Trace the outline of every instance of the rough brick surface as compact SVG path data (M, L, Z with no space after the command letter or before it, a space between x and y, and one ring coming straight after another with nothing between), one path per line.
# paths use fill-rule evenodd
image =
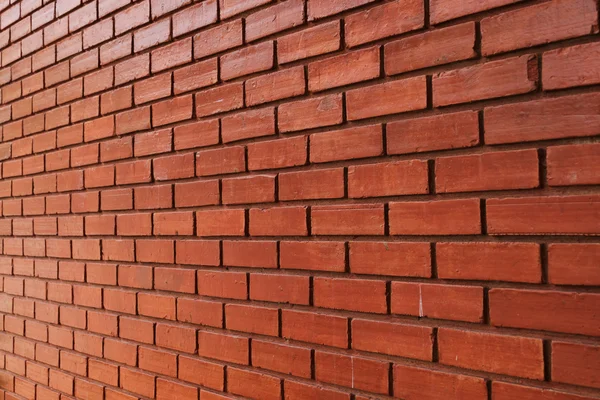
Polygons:
M598 0L0 0L0 400L103 400L372 400L596 400L600 398L600 51Z

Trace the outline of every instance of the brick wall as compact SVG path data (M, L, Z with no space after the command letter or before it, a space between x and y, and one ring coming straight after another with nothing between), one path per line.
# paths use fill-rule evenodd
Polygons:
M393 397L408 400L600 400L600 240L600 150L600 44L597 0L92 0L0 0L1 95L0 192L0 399L99 400L161 399L358 400Z

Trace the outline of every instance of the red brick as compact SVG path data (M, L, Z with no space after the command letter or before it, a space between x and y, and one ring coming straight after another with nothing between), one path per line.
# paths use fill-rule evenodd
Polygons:
M544 376L544 361L542 341L537 339L478 333L445 328L438 330L438 340L440 363L470 369L474 369L532 379L542 380ZM481 359L481 354L490 354L490 359ZM514 357L515 351L521 354L517 362Z
M568 285L597 285L600 280L600 272L597 267L600 247L596 244L563 244L555 243L548 246L548 279L550 283Z
M217 0L209 0L209 1L190 7L178 13L173 16L173 36L179 36L189 32L209 25L217 21L218 16L217 5Z
M237 204L260 203L275 202L275 175L256 175L247 177L226 179L221 180L221 194L223 204Z
M351 15L345 19L345 41L348 46L352 47L379 39L412 31L423 27L425 18L424 13L424 7L422 2L418 0L409 0L401 3L395 2L372 8L368 10ZM379 21L374 25L371 21Z
M223 326L223 305L219 302L182 298L177 299L177 320L180 321L200 325L212 326L219 328ZM184 372L180 371L180 375Z
M297 60L319 55L335 51L340 48L340 25L339 21L334 21L329 23L323 24L278 38L277 43L277 55L279 63L283 64Z
M457 200L444 200L421 202L398 202L390 203L388 212L391 235L456 235L477 234L481 232L480 209L479 199L461 199Z
M291 0L281 4L275 5L252 14L246 18L246 40L251 41L300 25L304 22L304 2L300 0Z
M288 275L260 274L250 274L250 299L254 300L284 303L309 305L309 282L308 277Z
M577 395L564 392L560 392L549 389L543 389L500 382L496 381L492 383L492 388L493 396L499 400L505 400L517 398L525 400L588 400L593 399L590 397Z
M387 394L389 390L389 374L390 368L388 363L362 358L317 351L315 354L315 380L320 381L381 394Z
M392 42L385 45L385 70L387 74L392 75L424 68L472 58L476 57L475 46L475 24L471 22L433 31Z
M173 123L192 118L193 106L193 100L191 95L186 95L163 101L152 105L152 123L154 127Z
M245 214L244 210L238 209L224 209L220 210L204 210L196 212L196 222L197 220L196 233L199 236L243 236L245 231Z
M250 210L249 215L249 227L250 235L255 236L306 236L308 232L306 220L307 207L296 206L298 207L277 207L265 209L254 208Z
M385 226L383 205L369 204L363 204L360 205L320 206L315 206L311 208L311 222L312 226L311 233L315 235L383 235Z
M137 261L145 262L166 263L174 263L174 245L172 240L156 240L136 240L136 255Z
M578 0L569 2L560 1L526 7L485 18L481 21L482 51L483 55L489 55L525 47L530 47L541 44L598 32L598 21L597 8L595 2L590 0Z
M248 153L248 166L249 170L258 170L273 169L297 166L305 164L307 159L307 139L304 135L299 137L287 138L256 143L251 143L247 145Z
M188 207L210 205L214 205L219 204L220 200L219 187L219 181L215 179L215 180L200 181L185 183L179 183L175 184L175 193L174 198L176 207Z
M244 98L243 91L243 85L240 83L232 83L230 84L221 85L215 88L200 92L195 95L196 107L196 116L201 117L223 112L238 109L243 107L243 102Z
M511 143L523 141L530 141L595 135L600 125L600 120L594 110L600 105L600 96L594 93L547 99L487 108L484 115L486 143L490 144Z
M429 192L428 183L428 169L426 161L405 161L389 163L373 164L354 166L348 167L348 196L356 198L399 195L414 194L426 194Z
M547 52L543 56L542 79L544 90L558 89L595 84L600 82L600 79L594 71L594 66L597 65L600 55L600 46L596 43L582 45L559 49ZM596 17L590 14L590 17L596 19Z
M264 136L275 135L275 120L273 107L248 111L225 117L221 121L221 136L224 143L226 143Z
M596 388L600 387L596 372L600 365L600 347L573 343L555 341L552 344L552 377L553 381Z
M141 25L149 21L149 0L145 0L122 11L115 15L115 34L119 35L124 32Z
M151 56L152 73L154 73L170 68L190 62L192 58L192 38L182 39L171 44L152 51Z
M245 273L233 272L209 271L198 271L197 280L198 294L205 296L239 299L247 299L247 278Z
M309 20L320 19L332 15L373 2L375 0L343 0L332 3L326 0L308 0L308 14Z
M277 268L277 244L273 241L239 241L223 241L223 264L229 266L257 267L264 268Z
M193 36L194 48L194 58L197 59L223 51L238 46L242 44L242 20L238 19L227 23L222 23L211 29L205 30Z
M253 333L270 336L278 336L279 329L278 310L274 308L255 307L250 305L228 304L225 307L225 323L228 329L250 333Z
M153 161L153 171L154 179L158 181L187 178L195 176L194 153L188 153L186 154L178 154L155 159Z
M333 400L349 400L351 395L333 390L324 388L320 386L313 386L303 383L285 380L284 385L286 395L286 399L291 399L314 398Z
M527 93L536 89L538 83L537 60L536 56L520 56L486 63L434 75L432 80L433 86L433 105L437 107L467 102ZM467 85L467 82L476 82L476 84Z
M600 171L596 171L600 161L600 144L586 144L581 145L552 146L547 149L547 176L548 184L552 186L562 186L596 184L600 183Z
M258 340L254 340L252 344L252 358L253 366L295 376L306 378L310 378L311 374L311 353L309 349L305 348L272 343Z
M282 310L282 337L300 341L324 345L341 348L347 348L348 344L348 321L345 317L332 316L307 312L287 310Z
M226 2L220 0L220 17L223 19L228 18L235 15L259 6L268 3L273 0L234 0Z
M249 363L249 341L247 338L225 334L202 331L198 331L198 354L203 357L206 357L234 363L248 365Z
M597 211L599 200L597 196L566 196L534 197L499 199L488 199L486 204L488 232L492 234L543 234L547 233L556 235L565 234L593 234L598 232L599 220L600 216Z
M174 72L174 93L177 94L212 85L217 82L218 67L217 58L216 58L194 64L187 67L180 68Z
M380 76L380 56L378 47L373 47L356 51L324 60L314 62L308 65L308 87L311 92L316 92L332 88L368 80L376 78ZM344 65L354 65L357 67L350 70L344 70Z
M490 289L489 295L490 313L490 321L493 326L499 326L514 327L568 333L590 335L597 335L600 328L600 321L595 312L600 301L600 296L592 293L583 293L552 291L505 289ZM552 310L552 319L548 314L548 310Z
M386 141L388 154L401 154L421 152L474 146L479 143L479 134L478 117L476 112L468 111L450 114L392 122L386 125Z
M539 245L531 243L497 243L475 242L473 243L437 243L436 248L438 277L444 279L491 280L514 282L520 282L541 283L541 259Z
M134 195L134 201L135 209L152 209L171 208L173 203L172 186L170 185L155 185L153 186L139 187L135 188Z
M539 184L538 159L537 150L523 150L519 151L485 153L478 155L437 158L435 167L436 179L436 191L444 193L449 192L519 189L536 188Z
M244 147L238 146L232 146L224 148L198 152L196 156L196 175L201 176L215 175L240 172L245 171L245 154Z
M305 75L303 67L295 67L248 80L245 84L246 96L246 102L248 106L260 104L282 99L301 95L305 93Z
M387 313L386 286L384 281L351 279L337 279L316 277L313 282L313 291L314 305L318 307L364 312L381 313ZM346 293L353 293L362 298L361 303L347 303Z
M439 397L440 393L443 393L444 398L450 400L470 399L477 400L485 400L487 397L487 390L486 381L482 378L430 370L413 366L408 366L396 364L393 368L393 384L395 396L399 396L409 399L414 399L433 400Z
M369 126L351 128L338 131L314 134L310 135L310 161L316 163L361 158L381 155L383 152L383 146L382 129L381 125L371 125Z
M432 360L433 343L432 328L424 326L399 324L357 319L353 319L351 324L352 326L352 349L399 356L429 361Z
M240 50L222 56L220 62L220 75L223 80L230 80L242 76L258 72L269 70L274 67L274 45L272 41L268 41L260 44L244 48Z
M265 400L277 400L281 398L281 379L255 372L253 372L232 368L227 368L228 391L234 394L241 395L247 397L264 399Z
M176 126L174 129L174 144L175 150L187 149L197 147L203 147L216 144L219 142L219 121L215 118L214 120L193 122L189 124Z

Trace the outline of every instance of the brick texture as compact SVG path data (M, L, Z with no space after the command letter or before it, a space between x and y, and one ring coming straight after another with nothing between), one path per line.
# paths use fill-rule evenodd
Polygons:
M600 45L598 0L0 0L0 400L314 400L492 400L600 400Z

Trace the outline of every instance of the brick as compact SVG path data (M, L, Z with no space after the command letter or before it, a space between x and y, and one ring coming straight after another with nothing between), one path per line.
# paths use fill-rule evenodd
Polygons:
M245 332L271 336L278 336L279 329L278 310L273 308L256 307L248 305L228 304L225 307L225 323L228 329Z
M387 154L405 154L457 148L471 147L479 143L479 134L478 117L476 112L466 111L429 117L405 120L388 123L386 127Z
M313 20L323 18L332 15L373 2L375 0L345 0L333 3L323 0L308 0L308 14L309 20Z
M197 220L196 233L199 236L243 236L245 231L245 214L244 210L234 209L230 209L226 210L204 210L196 212L196 222Z
M316 92L332 88L377 78L380 74L380 56L378 47L372 47L363 50L359 50L346 54L329 58L321 61L316 61L308 65L308 87L311 92ZM351 64L358 66L352 70L344 70L343 66Z
M249 361L249 340L243 337L205 331L198 331L198 354L201 356L239 364L248 365ZM225 351L220 351L220 349Z
M220 10L220 17L224 19L224 18L228 18L261 5L266 4L273 0L235 0L226 2L223 0L219 0L221 5Z
M195 175L194 157L194 153L186 153L188 154L173 155L155 159L153 159L153 173L154 179L159 181L177 179L182 179L192 177Z
M282 4L278 4L252 14L246 18L245 32L246 34L246 40L251 41L300 25L304 22L304 2L300 0L290 0Z
M324 54L338 50L340 47L340 25L339 21L334 21L329 23L323 24L278 38L277 43L277 55L279 63L284 64L297 60Z
M262 268L277 268L277 247L276 242L272 241L223 241L223 264L229 266L257 267Z
M404 202L390 203L388 212L391 235L422 235L435 234L458 235L477 234L481 232L480 209L479 199L463 199L458 200L448 200L421 202Z
M314 128L336 125L342 123L342 95L329 95L310 99L283 104L278 107L278 127L281 132L290 132Z
M258 373L241 370L232 368L227 370L228 379L234 382L229 389L232 393L242 395L269 400L274 400L280 398L279 393L281 390L281 380L267 375L262 375Z
M305 93L305 73L303 67L297 67L280 71L248 80L245 84L246 96L246 104L250 106L301 95Z
M184 34L204 27L216 22L218 17L217 4L217 0L209 0L209 1L190 7L178 13L173 16L173 36L179 36Z
M260 44L244 48L240 50L222 56L220 60L220 66L221 68L220 75L223 80L230 80L242 76L258 72L269 70L274 67L274 45L272 41L268 41Z
M184 67L174 71L174 90L175 94L179 94L185 92L209 86L217 82L218 67L217 59L216 58L197 63Z
M437 30L391 42L385 45L385 70L387 74L391 75L454 62L476 57L475 46L475 24L471 22Z
M423 3L418 0L411 0L402 2L394 2L353 14L345 19L345 41L348 46L352 47L386 37L404 33L424 27L424 10ZM371 21L381 21L374 27Z
M546 52L543 56L544 63L542 69L542 79L544 90L569 88L569 87L589 85L600 82L600 79L594 68L600 56L600 47L594 43L564 48Z
M552 146L547 149L547 180L549 185L554 186L563 186L593 184L599 184L598 171L595 170L600 160L600 145L596 144L588 144L586 145L578 145Z
M486 153L479 155L438 158L436 162L435 170L436 192L451 192L493 190L522 189L536 188L539 184L538 159L537 150L522 150L520 151Z
M197 59L224 51L238 46L242 44L242 20L240 19L226 23L222 23L211 29L205 30L193 36L193 48L194 58Z
M552 344L552 375L554 381L596 388L600 386L595 373L600 362L600 347L587 345L564 342L558 342L554 341Z
M184 298L179 298L177 301L177 320L179 321L201 325L211 326L219 328L223 326L223 307L221 303L211 301L190 299ZM180 371L180 379L183 372L185 371ZM192 380L187 380L192 382Z
M328 199L344 197L344 170L341 168L325 169L296 172L283 173L279 174L278 180L279 194L278 198L282 201L314 199Z
M520 398L526 400L540 399L541 400L588 400L591 398L573 394L546 389L544 389L505 383L493 382L492 389L494 396L501 400L506 400L512 398Z
M154 127L173 123L192 118L193 106L193 100L191 95L186 96L182 96L168 100L163 101L152 105L152 123Z
M166 263L174 263L174 245L172 240L136 240L136 255L137 261L145 262Z
M314 134L310 135L310 161L315 163L335 161L369 157L381 155L383 151L382 129L381 125L371 125L362 127L350 128L338 131Z
M197 280L198 286L198 294L206 296L239 299L247 299L247 281L246 274L234 272L198 271Z
M300 341L325 345L333 347L344 348L348 347L348 322L346 318L313 313L289 310L282 310L282 337Z
M176 126L174 129L174 146L176 150L186 149L200 147L210 146L219 142L219 121L216 118L215 120L192 122L194 123Z
M352 90L346 93L346 104L347 116L349 120L356 120L390 114L419 110L427 107L427 94L426 81L425 77L418 77L395 81L378 85Z
M370 204L363 204L360 205L320 206L315 206L311 208L311 233L315 235L380 235L384 234L385 221L384 220L384 210L382 205Z
M544 361L542 341L538 339L525 338L470 332L452 329L439 329L438 334L438 344L440 348L440 363L471 369L475 369L539 380L543 379L544 373ZM480 359L482 353L493 355L493 362ZM519 351L520 357L516 366L513 355L515 351ZM464 343L469 343L468 347Z
M275 135L275 120L273 107L248 111L225 117L221 121L221 136L224 143L228 143L241 140L265 136Z
M595 135L598 131L600 120L596 121L596 114L592 111L600 102L600 97L592 93L540 100L493 107L486 109L484 114L486 143L490 144L511 143L522 141L531 141Z
M572 2L554 2L526 7L485 18L481 21L482 51L483 55L490 55L525 47L530 47L541 44L598 32L598 18L596 5L593 1L585 0L579 0Z
M548 246L548 281L554 284L575 285L596 285L599 280L598 262L598 254L599 246L596 244L563 244L555 243Z
M150 7L149 0L145 0L122 11L115 15L115 34L118 35L143 24L149 21L150 15L149 17Z
M196 107L196 116L201 117L242 108L244 99L243 90L243 84L239 83L232 83L230 84L221 85L215 88L200 92L195 95Z
M248 153L248 166L249 170L258 170L273 169L305 165L307 157L307 139L304 135L298 137L288 138L256 143L251 143L247 145Z
M171 44L152 51L151 56L152 73L154 73L170 68L190 62L192 58L192 38L182 39Z
M441 73L434 75L432 80L433 88L433 106L438 107L454 104L527 93L536 89L538 83L537 60L535 56L522 56L501 60ZM471 85L465 90L467 82L477 82L477 85Z
M206 181L201 181L185 183L179 183L175 184L175 191L174 198L176 207L187 207L211 205L219 204L220 200L219 187L219 180L208 180Z
M265 209L254 208L249 211L250 222L249 230L251 236L306 236L308 233L306 219L307 207L277 207Z
M337 279L316 277L313 282L313 297L314 305L318 307L364 312L381 313L387 313L386 286L384 281L352 279ZM356 304L351 304L347 302L346 293L353 293L361 297L362 301Z
M356 198L413 194L425 194L429 192L428 183L428 170L427 163L423 161L405 161L403 162L397 162L352 166L348 168L348 196Z
M444 372L434 371L428 369L412 366L408 366L396 364L393 368L393 383L395 395L407 398L420 398L428 400L433 400L442 392L448 400L456 400L467 398L475 400L485 400L487 397L487 389L485 380L481 378Z
M358 319L353 319L351 324L352 328L352 349L399 356L429 361L432 359L433 342L432 329L424 326L410 325L381 322Z
M306 348L296 347L271 343L257 340L253 341L252 352L252 357L253 365L257 367L300 377L309 378L311 374L311 359L310 350Z
M308 305L309 297L309 282L307 277L286 275L258 274L251 274L249 286L250 288L250 299L254 300L284 303Z
M565 196L535 197L500 199L488 199L486 204L488 232L492 234L526 234L547 233L556 235L565 234L592 234L597 233L598 222L596 217L598 200L596 196L582 196Z
M489 295L490 313L490 321L493 326L500 326L524 328L576 334L598 335L599 323L594 311L600 298L596 294L553 291L502 289L490 289ZM547 309L552 309L552 318L547 318Z
M375 393L387 394L389 390L389 364L385 362L376 361L368 359L319 351L315 353L315 377L317 381L330 383L347 387L350 387Z
M539 245L531 243L511 243L475 242L473 243L437 243L436 250L438 273L438 277L445 279L490 280L537 283L541 283L541 259Z

